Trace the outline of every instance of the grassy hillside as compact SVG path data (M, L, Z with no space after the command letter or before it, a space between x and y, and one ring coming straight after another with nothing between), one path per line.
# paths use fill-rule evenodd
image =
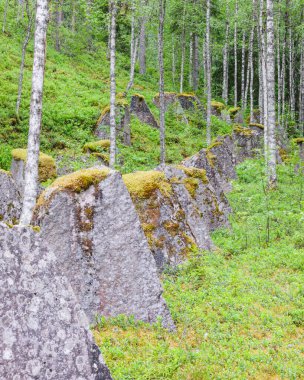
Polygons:
M225 379L303 379L304 369L304 225L303 176L294 174L294 165L279 166L279 189L266 196L263 189L263 163L259 161L246 161L238 167L238 178L229 197L233 210L230 220L232 229L214 232L214 241L218 248L215 253L194 251L191 260L176 270L168 270L163 279L165 291L164 295L177 326L177 332L170 334L157 325L152 327L123 317L119 317L108 321L102 319L95 330L95 337L116 380L164 379L186 380ZM267 231L267 219L270 227Z
M79 53L74 58L56 52L50 44L47 51L41 147L42 151L61 158L62 164L70 164L75 170L93 163L93 159L87 160L83 158L82 148L85 142L96 140L93 134L96 122L102 110L109 102L109 64L106 58L105 46L100 44L93 54ZM21 47L22 41L10 35L3 35L0 40L0 54L4 59L0 59L0 80L1 84L0 103L0 168L8 169L10 165L10 152L12 148L26 148L27 139L33 46L29 46L26 62L23 97L19 124L15 115L15 105L17 96L19 68L21 56ZM124 172L155 167L159 161L159 132L133 118L131 124L133 147L129 148L119 144L120 164L119 168ZM204 122L196 115L191 115L189 125L182 122L179 117L172 112L168 112L166 116L167 132L166 140L168 148L167 157L168 162L179 162L184 158L193 154L203 147L205 136ZM157 76L149 75L144 79L136 72L135 85L128 95L128 100L133 93L139 93L144 96L156 118L158 118L158 110L154 105L152 100L158 89ZM127 57L118 54L117 85L117 91L122 93L125 89L129 79ZM214 137L220 132L230 131L228 126L214 118Z

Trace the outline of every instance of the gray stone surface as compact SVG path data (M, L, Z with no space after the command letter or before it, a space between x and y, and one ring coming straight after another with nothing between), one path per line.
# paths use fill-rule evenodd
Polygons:
M21 196L19 191L10 173L0 170L0 221L3 220L7 222L16 222L20 217L22 204L21 206Z
M12 160L11 167L11 173L15 183L20 193L24 192L23 191L24 185L25 165L26 164L25 161L21 160L17 160L13 158Z
M163 321L163 325L169 328L173 328L173 322L162 295L162 290L155 263L130 196L118 172L110 172L106 179L84 191L80 193L75 193L65 190L53 193L49 191L47 197L48 201L37 210L36 221L41 227L44 244L56 252L60 266L69 279L81 305L92 322L95 315L114 316L121 314L132 315L136 318L149 322L155 322L159 316Z
M116 120L116 130L117 136L125 145L130 146L131 144L130 115L130 111L128 106L122 106L118 105L116 108L117 115ZM108 111L102 116L101 116L97 123L97 125L95 130L95 134L98 138L103 139L110 139L110 112Z
M88 328L88 321L77 300L67 279L62 273L57 257L53 251L41 246L39 235L28 228L15 227L11 229L0 222L0 292L1 296L0 315L1 342L0 349L0 378L4 380L50 379L59 380L85 380L92 379L107 380L111 379L109 371L105 365L99 350L93 341Z
M203 179L204 174L190 167L165 165L157 167L156 172L165 174L163 178L158 181L165 181L159 187L153 185L154 177L135 175L132 182L136 181L135 189L143 185L152 190L144 196L135 192L130 189L132 198L158 267L160 271L167 265L176 265L188 258L193 245L202 249L211 250L213 246L209 232L216 227L228 225L226 209L226 199L223 195L225 203L220 200L210 182ZM151 177L151 183L146 179Z
M256 157L262 151L263 147L263 129L255 127L249 128L243 128L239 127L233 131L234 151L236 160L236 164L242 162L246 159Z
M155 128L159 128L159 126L155 118L147 104L144 97L139 95L133 95L131 99L130 112L132 114L137 117L140 121L151 126Z

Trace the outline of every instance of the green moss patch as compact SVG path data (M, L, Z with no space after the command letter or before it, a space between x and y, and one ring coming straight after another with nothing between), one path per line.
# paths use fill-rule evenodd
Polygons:
M234 117L238 111L240 111L241 108L239 107L232 107L228 109L228 111L230 115L230 116Z
M132 197L141 198L145 199L149 197L153 193L158 190L165 196L169 196L172 192L172 188L170 183L166 178L164 173L159 171L155 171L140 171L133 173L123 175L123 180L126 186Z
M293 139L294 142L298 144L300 144L304 143L304 137L299 137L301 138L297 138Z
M57 174L56 165L55 161L52 157L41 152L40 151L39 158L39 180L40 182L44 182L48 180L49 179L56 178ZM16 149L12 150L12 156L14 160L17 160L26 161L27 157L27 149Z
M212 101L211 104L211 106L218 110L219 111L221 111L225 109L226 108L225 104L222 103L217 101Z
M245 128L241 126L237 125L239 126L234 127L233 131L237 134L239 134L246 137L251 137L253 135L253 131L249 128Z
M110 140L100 140L98 141L86 143L83 147L83 151L88 153L95 152L103 152L108 150L110 146Z
M256 127L260 129L264 130L264 125L257 123L251 123L250 122L249 127Z

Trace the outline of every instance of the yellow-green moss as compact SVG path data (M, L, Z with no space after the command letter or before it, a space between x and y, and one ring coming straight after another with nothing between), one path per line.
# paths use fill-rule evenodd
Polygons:
M39 233L41 230L42 229L38 226L32 226L32 230L37 233Z
M57 174L56 165L55 161L52 157L41 152L40 151L39 158L39 180L40 182L44 182L52 178L56 178ZM27 149L16 149L12 150L12 156L14 160L17 160L26 161L27 157Z
M293 139L294 142L298 144L300 144L304 143L304 137L301 137Z
M176 165L175 167L178 169L182 170L187 176L191 178L200 179L203 183L207 184L209 182L206 174L206 170L193 167L188 167L181 165ZM171 182L173 179L172 177Z
M264 125L257 123L249 123L249 127L258 127L256 128L264 129Z
M176 95L179 97L195 97L195 94L193 93L180 93Z
M223 142L219 141L216 141L214 142L205 149L208 151L209 151L213 148L223 145Z
M136 93L132 95L139 98L142 100L144 100L145 99L143 95L141 94Z
M184 178L183 182L186 188L190 194L193 198L196 196L196 192L198 188L199 184L199 180L197 178L193 178L187 177L188 178Z
M228 111L231 116L235 116L235 114L242 108L238 107L232 107L228 109Z
M11 176L11 173L8 171L1 169L0 168L0 173L3 173L7 175Z
M123 180L131 195L131 196L139 198L147 198L157 189L161 191L164 196L168 196L172 193L172 189L171 185L165 176L163 172L157 171L139 171L137 172L123 175Z
M103 162L107 165L109 165L109 154L105 153L94 152L93 154L92 152L92 156L94 156L102 159Z
M222 103L217 101L212 101L211 104L211 106L215 108L219 111L221 111L225 109L225 107L226 109L225 104Z
M98 141L86 143L83 147L83 151L86 152L96 152L105 151L109 149L110 145L110 140L100 140Z
M241 126L237 125L239 126L235 126L233 130L236 133L246 137L251 137L253 135L253 131L249 128L245 128Z
M209 164L212 168L214 168L216 157L210 150L206 150L206 157Z

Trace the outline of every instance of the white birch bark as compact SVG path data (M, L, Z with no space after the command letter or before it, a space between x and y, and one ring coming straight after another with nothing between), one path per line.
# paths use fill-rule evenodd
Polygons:
M241 106L243 113L244 111L244 106L245 88L245 59L246 41L246 33L247 32L243 31L242 46L242 56L241 81Z
M207 94L207 116L206 135L207 145L210 145L211 141L211 68L210 35L210 0L207 0L206 17L206 78L207 84L206 88Z
M300 82L299 101L299 113L300 117L299 118L300 124L300 128L301 136L303 136L304 134L304 37L302 37L301 44L301 52L300 71Z
M289 27L289 85L290 105L290 110L292 119L295 119L295 93L294 88L295 90L294 75L294 45L292 35L292 29L293 28Z
M33 15L30 13L28 1L26 3L28 22L25 39L24 40L22 48L22 53L20 67L18 85L18 92L16 106L16 115L19 120L19 112L21 103L23 84L24 68L25 64L25 60L26 50L30 39L32 27Z
M37 0L35 37L34 48L33 74L32 77L32 88L30 112L28 143L26 167L25 172L25 180L23 204L20 222L21 225L27 225L31 222L33 211L36 201L38 182L38 169L40 142L40 136L42 113L43 87L44 81L45 62L46 54L46 37L48 18L48 0Z
M172 81L174 89L175 89L176 72L176 66L175 49L175 40L173 34L172 37Z
M144 0L142 0L141 3L141 9L143 13L142 17L140 19L140 26L139 47L139 60L140 72L141 76L146 74L146 7L148 2Z
M199 78L199 66L198 47L198 35L195 33L194 32L193 39L193 90L196 91L198 90Z
M281 95L282 91L281 78L281 71L280 62L281 64L280 57L280 29L278 25L277 32L277 109L278 107L277 115L279 127L280 127L281 123Z
M110 154L109 167L114 168L116 160L116 106L116 19L117 7L116 0L110 0Z
M235 7L235 16L234 35L234 104L235 108L237 106L238 96L238 75L237 48L237 26L238 6L238 1L236 0Z
M273 0L267 0L267 68L267 80L268 102L268 143L269 147L268 168L267 172L268 176L268 188L271 189L276 188L277 184L276 165L276 137L275 133L276 125L275 102L275 69L274 32L273 7Z
M159 0L159 23L158 44L159 66L159 88L160 110L160 163L164 165L166 157L165 138L165 109L164 86L164 32L165 12L166 0Z
M137 53L138 46L139 40L137 36L136 38L135 23L135 14L134 3L132 7L132 12L131 31L130 52L130 77L129 82L126 89L126 95L131 88L132 88L134 81L135 68Z
M228 50L229 42L229 36L230 26L228 21L226 21L225 43L224 45L223 52L223 82L222 93L222 97L226 104L228 103L228 54L229 48Z
M7 14L9 2L9 0L6 0L5 3L4 12L3 21L2 32L5 33L6 29Z
M193 84L193 34L191 31L190 35L189 46L189 88L192 88Z
M183 17L183 23L181 41L181 59L180 78L180 93L183 93L184 73L184 69L185 55L185 15L186 7L186 3L184 0Z
M250 53L249 51L250 57L250 121L252 124L253 120L253 116L254 100L253 88L254 76L253 55L254 35L256 23L256 0L253 0L253 22L250 39Z

